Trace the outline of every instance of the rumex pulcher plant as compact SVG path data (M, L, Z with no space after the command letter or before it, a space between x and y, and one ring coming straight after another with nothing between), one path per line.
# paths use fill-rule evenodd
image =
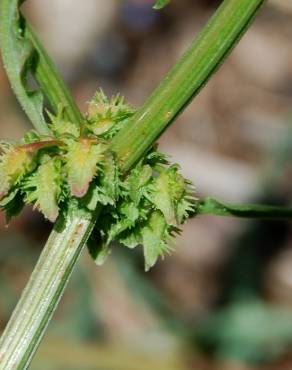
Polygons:
M64 290L73 269L84 246L88 244L90 253L98 265L104 263L116 242L129 248L143 247L146 271L152 267L159 258L173 249L172 239L189 217L204 214L227 216L268 218L291 218L292 210L260 205L229 205L212 198L197 199L192 184L180 174L178 164L169 164L169 159L157 150L156 140L200 90L220 65L246 30L265 0L225 0L194 42L153 93L140 108L135 109L119 95L108 99L100 89L89 103L87 113L82 115L55 67L29 24L19 11L22 0L0 0L0 43L3 61L12 87L20 103L34 127L17 143L1 141L0 170L0 206L6 213L7 221L19 213L25 204L31 204L55 225L28 283L0 340L0 369L27 369ZM28 75L33 76L39 90L32 90L28 83ZM161 10L170 0L157 0L153 7ZM44 97L49 101L50 109L44 110Z

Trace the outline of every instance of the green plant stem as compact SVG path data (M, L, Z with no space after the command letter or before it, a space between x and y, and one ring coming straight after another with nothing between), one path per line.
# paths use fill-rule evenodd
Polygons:
M44 248L27 285L26 286L0 341L0 370L6 370L12 369L17 370L26 369L41 339L50 319L53 314L79 256L93 228L94 223L92 215L83 212L72 217L68 217L65 221L61 219L56 224Z
M180 60L170 71L158 87L134 116L129 123L114 139L113 148L122 160L123 167L127 170L149 149L161 134L173 121L205 84L222 63L248 27L265 0L225 0L200 34Z
M40 42L38 38L26 20L24 36L31 41L37 53L39 59L32 72L36 80L40 86L44 94L48 99L56 114L61 101L64 115L69 121L80 125L83 121L82 115L63 80L59 75L54 64Z
M277 220L292 219L292 208L288 208L272 206L251 204L232 204L224 203L213 198L207 197L199 202L196 214L206 214L219 216L236 217L243 218L266 219L272 219Z

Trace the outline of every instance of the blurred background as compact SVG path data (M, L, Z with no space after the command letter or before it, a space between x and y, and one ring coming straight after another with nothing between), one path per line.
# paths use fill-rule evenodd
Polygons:
M193 370L292 370L292 228L289 222L264 222L202 216L194 219L185 226L174 254L160 262L148 273L144 273L142 253L119 247L103 267L97 268L85 251L31 367L32 370ZM229 202L253 202L287 206L291 205L292 155L292 4L291 0L270 0L254 24L219 71L195 100L160 140L160 149L170 154L175 162L180 163L183 173L195 183L199 196L214 196ZM131 103L138 107L187 47L220 2L215 0L174 0L161 12L152 10L153 0L88 0L80 2L69 0L29 0L25 10L70 87L82 111L86 111L86 103L100 86L109 95L119 92ZM0 214L0 326L3 330L52 227L39 214L28 208L6 228L4 218ZM3 69L0 64L0 138L21 138L30 125L13 96Z

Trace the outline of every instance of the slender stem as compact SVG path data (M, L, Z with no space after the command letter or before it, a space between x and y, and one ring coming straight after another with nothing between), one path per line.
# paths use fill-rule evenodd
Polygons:
M265 0L225 0L200 34L180 60L170 71L159 86L148 99L129 123L114 139L113 148L122 159L123 168L127 169L139 159L157 139L201 89L215 72L247 29Z
M38 60L32 72L36 80L41 87L41 89L45 95L47 97L55 112L58 112L58 106L62 104L63 111L65 116L69 121L80 125L82 123L83 119L82 115L63 80L58 73L54 64L40 42L38 38L26 20L25 27L25 31L24 35L31 41L37 53Z
M65 221L61 219L55 226L46 244L28 283L25 288L9 322L0 340L0 370L21 370L27 368L51 318L66 286L75 264L94 225L93 218L91 214L82 213L73 216L72 218L68 217Z
M288 208L255 204L232 204L224 203L213 198L208 197L198 203L197 214L205 214L220 216L234 217L247 218L262 219L287 220L292 219L292 208Z

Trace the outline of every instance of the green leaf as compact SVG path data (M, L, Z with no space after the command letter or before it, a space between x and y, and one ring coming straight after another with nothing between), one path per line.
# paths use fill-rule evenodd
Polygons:
M35 173L27 180L25 186L26 196L25 201L28 203L33 203L35 207L39 209L43 213L46 218L52 222L55 222L57 218L59 213L59 209L58 204L61 191L62 180L61 173L61 164L60 160L52 159L47 157L45 162L39 166Z
M106 146L103 144L94 142L89 138L81 138L79 141L67 140L67 152L65 155L66 168L68 176L68 183L71 190L71 194L80 198L84 196L87 192L92 179L96 176L98 169L98 165L104 158L104 154L106 150Z
M40 91L34 91L29 88L27 81L29 71L34 68L36 61L34 48L30 40L26 39L24 36L25 22L23 18L20 14L18 8L23 1L15 0L4 0L0 2L1 25L0 42L4 65L11 83L13 89L22 107L29 118L40 133L48 134L49 130L46 124L43 113L43 97Z
M162 256L169 249L165 241L167 233L167 225L163 216L161 212L157 211L154 211L149 218L146 224L141 231L143 247L145 262L145 270L147 271L154 266L159 256Z
M157 10L158 10L163 8L170 3L170 0L156 0L155 5L152 7Z
M4 0L0 2L0 22L1 26L0 41L0 45L4 64L12 87L22 107L36 129L42 134L49 134L50 132L45 120L43 112L43 93L56 113L60 101L63 104L66 117L74 123L82 124L83 118L66 85L58 73L53 63L32 30L28 23L20 13L19 8L25 0ZM32 90L27 82L29 74L32 74L41 89Z

